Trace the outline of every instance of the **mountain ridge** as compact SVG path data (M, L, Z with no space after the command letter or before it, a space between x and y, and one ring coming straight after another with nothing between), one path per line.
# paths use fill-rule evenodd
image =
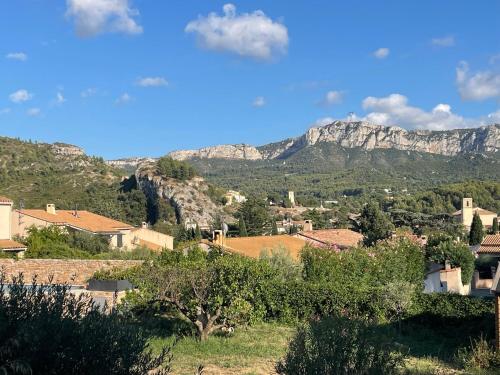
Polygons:
M448 156L453 156L463 153L494 153L500 150L500 125L496 124L474 128L446 130L441 131L419 130L408 130L395 126L376 125L365 122L355 122L335 121L325 126L309 128L303 135L256 147L248 144L235 144L211 146L195 150L179 150L170 152L168 156L178 160L188 160L196 158L207 159L256 160L275 159L286 159L303 148L325 142L334 143L345 148L361 148L366 150L383 149L395 149L405 151L423 152Z

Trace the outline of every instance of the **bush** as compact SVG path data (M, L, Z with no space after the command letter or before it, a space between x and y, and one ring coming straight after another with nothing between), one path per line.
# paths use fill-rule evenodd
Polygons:
M291 342L286 355L276 366L276 371L280 374L333 374L338 375L347 374L351 375L362 374L396 374L403 365L403 356L399 353L393 351L389 340L376 332L375 328L362 321L339 318L326 318L319 321L310 321L307 325L300 327Z
M463 348L459 349L456 355L456 360L460 366L469 371L481 369L486 370L496 370L500 372L500 353L495 351L495 349L489 345L482 335L480 338L473 341L469 348Z
M14 277L9 285L2 274L0 280L0 372L8 374L131 374L141 375L158 368L157 374L168 374L171 357L168 349L163 349L159 355L153 355L147 343L147 338L142 331L129 323L124 317L112 312L106 316L93 303L90 298L84 295L77 297L70 293L68 285L39 285L34 279L31 286L25 285L22 276Z

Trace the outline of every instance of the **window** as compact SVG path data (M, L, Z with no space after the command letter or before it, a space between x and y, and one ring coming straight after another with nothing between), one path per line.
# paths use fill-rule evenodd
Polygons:
M117 247L119 248L123 247L123 236L122 234L118 234L117 237Z

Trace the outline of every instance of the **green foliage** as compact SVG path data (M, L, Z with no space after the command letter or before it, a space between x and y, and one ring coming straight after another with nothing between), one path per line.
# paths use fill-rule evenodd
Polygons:
M313 210L308 210L306 211L301 215L304 220L311 220L313 224L314 229L322 229L331 228L331 225L329 221L332 217L331 212L321 212L315 209L311 209Z
M247 229L246 231L246 226L244 218L241 216L240 215L238 222L238 227L239 235L240 237L244 237L248 236Z
M109 239L103 236L95 235L85 232L75 231L68 234L67 242L70 247L76 248L89 253L92 255L108 252L110 244Z
M364 243L368 246L374 245L378 241L388 238L394 228L387 215L386 216L374 202L369 203L363 208L360 219L360 229L364 236Z
M493 220L491 230L491 234L498 234L499 230L499 227L498 218L495 217Z
M159 173L163 176L172 178L180 180L188 180L196 176L196 171L189 163L182 161L175 160L169 157L161 157L157 162L157 169Z
M240 207L237 213L238 218L242 218L245 223L246 231L249 236L253 236L262 235L266 233L269 233L271 224L271 217L265 201L256 197L249 197Z
M22 276L13 278L7 287L7 280L1 275L0 280L0 354L0 372L8 374L115 374L141 375L158 368L158 374L169 374L171 357L169 348L163 348L159 354L154 354L149 347L147 337L141 330L116 313L103 314L86 295L74 296L67 285L39 285L34 279L31 286L25 286Z
M301 280L302 268L302 264L295 262L291 256L289 250L281 246L276 248L270 249L264 249L261 253L259 257L261 261L266 262L276 271L277 277L281 279L282 282L293 281L297 281Z
M495 350L482 336L478 339L474 340L468 348L461 348L456 355L456 359L460 366L469 371L485 370L496 371L500 371L500 353Z
M478 245L482 242L484 235L483 225L480 217L478 213L476 212L473 217L473 218L470 230L469 239L469 244L472 245Z
M443 265L448 261L452 267L461 267L462 282L465 284L470 284L474 270L474 263L475 261L474 256L467 245L461 242L457 242L445 234L437 234L430 237L426 247L426 258L431 261Z
M300 375L313 374L336 374L340 375L363 374L397 374L404 365L404 356L394 351L390 339L377 333L375 329L362 321L339 318L325 318L318 321L311 321L305 326L299 327L298 332L291 342L286 355L276 366L276 371L280 374Z
M273 235L278 235L278 230L276 221L273 218L272 222L272 226L271 233Z

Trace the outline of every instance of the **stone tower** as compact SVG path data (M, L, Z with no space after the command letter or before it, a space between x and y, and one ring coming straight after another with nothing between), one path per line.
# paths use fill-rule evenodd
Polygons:
M288 197L291 203L292 207L295 206L296 202L295 201L294 191L289 191L288 193Z
M473 219L473 202L472 198L463 198L462 203L462 215L461 213L462 220L462 224L465 226L470 227Z

